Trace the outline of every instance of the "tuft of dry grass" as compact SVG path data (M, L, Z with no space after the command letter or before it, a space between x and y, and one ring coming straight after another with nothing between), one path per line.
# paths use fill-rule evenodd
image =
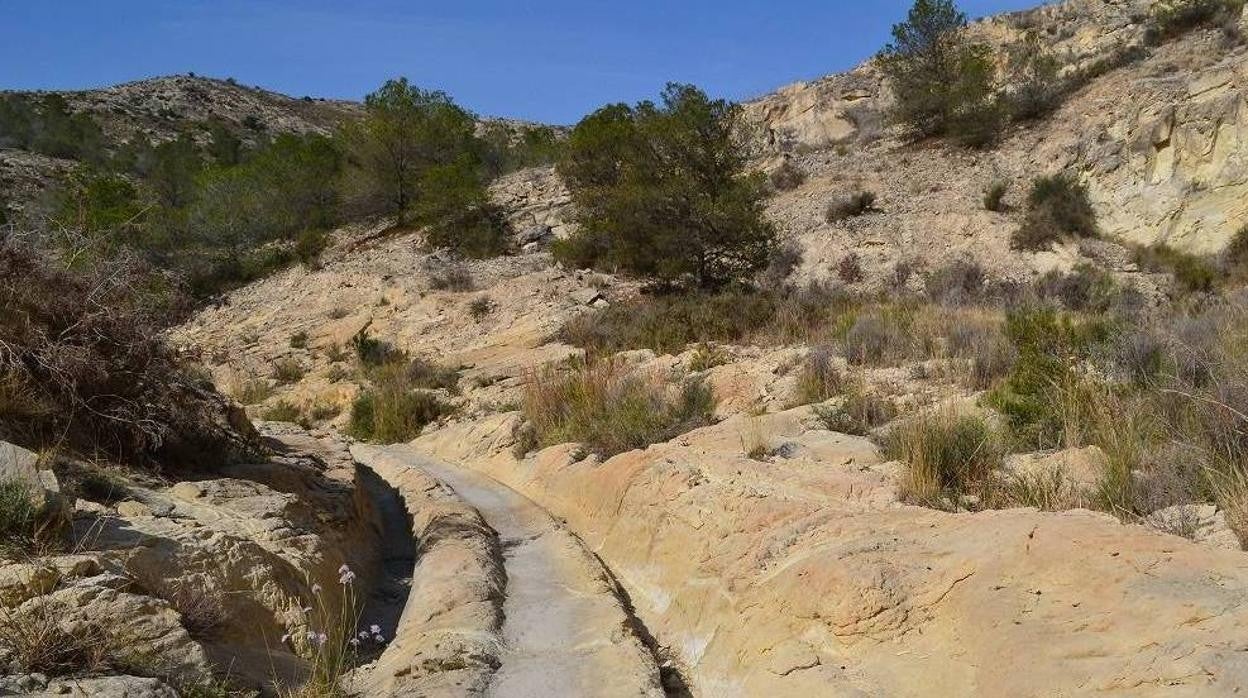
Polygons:
M965 495L980 495L993 472L1000 466L1003 450L999 433L981 416L959 412L949 407L920 414L892 428L885 441L885 451L889 457L905 464L899 487L902 498L908 502L946 508L961 508Z
M103 619L65 625L66 610L44 596L39 596L16 608L0 607L0 646L11 652L9 660L22 673L41 673L52 676L99 672L108 668L112 657L117 651L118 639L103 626Z
M542 445L576 442L605 457L668 440L691 429L710 423L714 407L714 398L709 386L696 378L673 384L657 374L642 375L631 371L615 360L601 360L563 368L551 366L528 372L522 411L535 428L538 442Z

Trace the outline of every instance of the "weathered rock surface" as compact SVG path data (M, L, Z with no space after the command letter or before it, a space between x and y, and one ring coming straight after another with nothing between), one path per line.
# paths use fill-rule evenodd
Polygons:
M1248 681L1248 658L1239 639L1248 623L1248 561L1241 553L1217 550L1121 524L1106 515L1084 511L1050 514L1021 510L955 515L900 505L871 445L864 440L810 429L804 409L763 418L772 437L803 445L821 443L817 454L759 464L739 454L740 417L603 463L573 460L570 447L554 447L518 463L502 445L512 428L505 416L444 430L419 439L413 446L480 470L533 498L567 523L615 572L647 626L682 662L695 688L706 695L1046 695L1119 691L1137 695L1224 695Z
M438 481L380 448L355 446L357 457L397 490L411 519L418 557L409 595L393 639L377 661L360 671L357 682L367 695L432 696L478 695L484 691L498 665L502 642L499 634L506 583L498 537L475 510Z
M488 677L488 696L661 696L659 669L631 623L615 583L600 564L577 540L530 501L489 478L449 466L400 446L381 449L358 447L354 452L366 463L380 463L382 470L400 481L426 481L431 476L453 487L457 497L477 508L481 514L467 532L476 540L483 517L497 532L492 553L496 567L487 584L482 584L475 564L456 582L448 599L443 570L451 571L444 560L422 553L405 621L417 627L427 623L421 615L449 606L451 619L460 619L486 591L495 592L496 647L485 647L494 673ZM413 633L414 642L398 653L413 656L424 669L412 668L413 677L445 667L472 667L482 661L482 651L459 647L467 639L461 631L448 646L458 654L445 658L448 642L436 642L427 632ZM425 526L422 545L446 546L439 521L436 527ZM414 515L418 536L429 512L440 519L441 507L430 509L426 501L423 514ZM398 683L398 693L429 696L429 689Z

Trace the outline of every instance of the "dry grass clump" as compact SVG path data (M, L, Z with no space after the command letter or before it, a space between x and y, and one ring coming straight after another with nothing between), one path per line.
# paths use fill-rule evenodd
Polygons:
M1000 466L1003 452L1000 436L984 417L948 409L922 413L893 427L885 440L884 448L888 457L903 462L904 468L899 487L902 498L908 502L943 508L963 508L966 495L980 496L994 471Z
M294 423L299 423L302 418L302 412L297 406L290 402L285 400L280 400L262 412L262 418L267 421Z
M467 266L453 263L431 273L430 280L431 289L457 292L468 292L475 289L475 281Z
M875 429L892 421L897 415L898 411L892 401L869 391L860 380L849 380L844 387L839 400L815 406L814 411L827 430L846 434L860 436L867 436Z
M986 210L994 212L1002 212L1008 209L1004 201L1009 188L1009 182L999 180L993 182L985 191L983 199L983 205Z
M1010 473L998 476L993 480L987 493L986 502L991 508L1034 508L1044 511L1061 511L1084 506L1083 498L1076 485L1067 473L1060 468L1051 468L1033 472Z
M235 380L227 389L228 394L242 405L252 405L260 403L269 398L273 393L273 388L266 380L248 376L244 376Z
M825 213L825 217L828 223L834 224L848 219L866 214L873 209L876 198L875 192L865 191L860 191L852 194L835 198L828 206Z
M306 373L306 369L295 359L291 358L281 358L273 362L273 377L279 385L286 385L295 383L302 379Z
M642 375L628 370L617 361L600 360L567 368L552 366L530 372L527 378L522 412L535 429L538 442L545 446L574 441L605 457L669 440L680 434L711 422L715 403L711 388L697 379L674 383L656 374Z
M43 595L15 608L0 607L0 647L11 653L9 661L17 666L20 673L40 673L50 676L58 676L100 672L109 668L112 660L120 648L118 638L104 626L104 619L68 624L64 622L67 610Z
M786 160L776 169L769 176L769 180L773 188L777 191L789 191L798 188L806 181L807 175L801 168Z
M809 404L823 402L845 391L846 381L843 375L834 365L832 351L826 347L816 347L808 353L801 367L797 380L797 404Z

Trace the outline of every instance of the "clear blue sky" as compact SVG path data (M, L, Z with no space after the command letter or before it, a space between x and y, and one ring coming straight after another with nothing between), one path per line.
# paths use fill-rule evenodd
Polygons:
M441 0L0 0L0 89L69 89L101 86L146 77L188 72L228 78L290 94L358 99L389 77L404 75L420 86L447 90L463 105L482 114L570 124L602 103L650 98L669 80L697 83L713 95L741 99L759 95L788 83L846 69L872 54L887 41L890 25L904 16L911 0L634 0L613 3L602 0ZM1038 0L961 0L961 7L973 17L1035 5Z

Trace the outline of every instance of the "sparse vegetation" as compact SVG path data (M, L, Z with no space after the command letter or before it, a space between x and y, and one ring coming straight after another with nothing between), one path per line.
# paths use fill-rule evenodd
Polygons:
M1149 43L1158 44L1171 40L1195 29L1225 25L1238 20L1244 8L1244 0L1164 0L1153 7L1146 32L1146 39Z
M1181 252L1162 243L1138 247L1133 250L1132 260L1143 269L1151 271L1172 274L1181 291L1189 293L1208 293L1213 291L1219 279L1220 273L1213 264L1198 256Z
M836 271L839 279L846 284L854 284L862 282L865 278L862 267L860 258L856 252L850 252L840 259L837 265Z
M291 402L282 400L267 408L263 413L262 418L267 421L297 423L301 420L302 414L301 410Z
M430 277L430 287L436 290L444 290L458 292L468 292L474 290L475 282L467 266L456 264L451 264L440 270L433 272Z
M306 331L301 331L291 335L289 342L289 347L297 349L302 349L307 348L309 338Z
M632 374L622 365L608 359L567 368L551 366L531 372L527 378L523 408L524 416L534 425L539 443L546 446L566 442L579 443L604 457L668 440L679 434L709 423L714 409L714 397L709 387L695 378L673 386L657 375Z

